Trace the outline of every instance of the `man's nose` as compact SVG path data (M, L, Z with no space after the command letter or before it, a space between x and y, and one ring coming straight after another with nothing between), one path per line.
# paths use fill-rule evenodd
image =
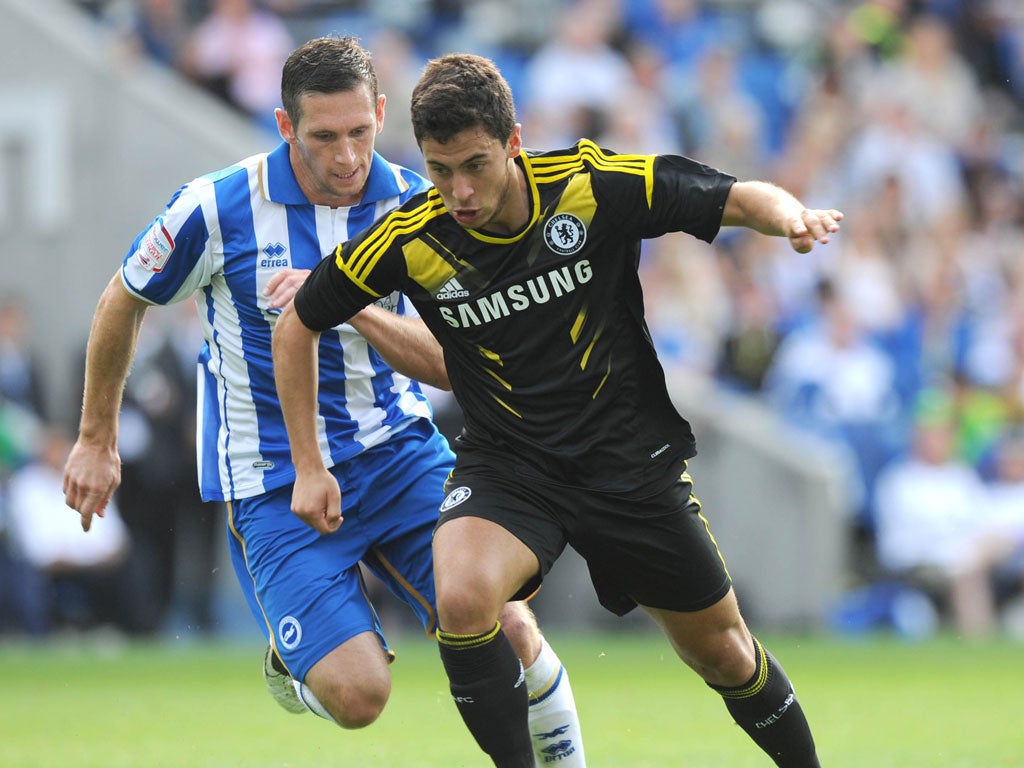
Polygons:
M343 140L338 143L335 152L335 162L345 165L353 164L356 154L351 143Z
M474 191L473 185L469 177L464 174L455 174L453 180L452 193L455 199L461 203L467 202L473 197Z

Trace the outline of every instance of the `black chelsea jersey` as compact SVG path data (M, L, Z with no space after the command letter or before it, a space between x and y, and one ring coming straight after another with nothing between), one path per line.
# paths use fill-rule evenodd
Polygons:
M641 240L680 230L711 243L718 232L728 192L735 178L681 156L620 155L583 140L570 149L539 153L523 152L517 160L527 180L531 217L523 230L509 237L463 228L449 215L436 189L419 194L323 260L295 297L295 309L306 327L323 331L347 319L364 306L397 289L405 293L443 347L450 381L465 418L465 429L457 444L461 463L478 459L502 462L560 484L623 492L652 483L664 485L675 479L684 460L696 453L690 424L674 409L643 315L643 298L638 273Z

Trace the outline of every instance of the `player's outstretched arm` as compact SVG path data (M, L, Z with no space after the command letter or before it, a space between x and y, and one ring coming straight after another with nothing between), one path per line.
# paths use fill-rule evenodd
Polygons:
M121 480L121 464L117 448L118 420L124 387L134 354L138 336L148 305L126 292L119 273L114 275L101 296L95 313L87 345L83 401L78 438L70 453L64 469L63 488L67 505L80 513L82 530L89 531L94 514L103 517L105 509Z
M401 316L370 304L348 321L380 354L393 369L413 379L443 390L451 390L441 346L420 318Z
M834 209L822 210L807 209L800 201L787 191L771 183L758 181L747 181L734 183L727 198L722 221L722 226L744 226L766 235L787 237L793 249L801 253L810 252L815 242L828 243L831 235L839 231L839 223L843 217L842 212Z
M292 501L292 512L320 533L331 533L342 524L340 491L334 478L325 468L319 446L317 424L317 400L318 378L317 351L319 334L307 328L298 317L293 304L288 304L277 321L272 340L272 350L277 391L288 434L296 477Z

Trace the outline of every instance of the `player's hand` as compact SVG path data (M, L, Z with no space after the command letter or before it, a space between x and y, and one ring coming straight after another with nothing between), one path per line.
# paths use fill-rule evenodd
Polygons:
M325 469L316 472L297 474L292 496L291 511L308 525L322 534L332 533L340 527L343 521L341 513L341 494L337 481L329 471Z
M804 209L799 218L795 218L788 222L785 234L789 239L794 250L800 253L806 253L811 251L815 242L828 243L831 235L839 231L843 213L835 209L823 210Z
M66 504L81 514L81 528L88 533L94 516L103 517L107 506L114 492L121 482L121 463L116 447L102 447L83 442L81 437L72 448L64 468L63 487Z
M274 274L268 281L264 291L264 296L268 298L268 304L271 309L281 309L289 303L309 274L310 270L290 268L285 268Z

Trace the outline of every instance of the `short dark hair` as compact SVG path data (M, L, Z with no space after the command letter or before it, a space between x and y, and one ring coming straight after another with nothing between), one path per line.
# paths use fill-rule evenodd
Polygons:
M374 103L378 96L378 83L370 52L361 46L356 36L331 36L312 39L299 47L290 54L283 67L281 85L282 106L295 124L301 119L300 97L307 93L333 93L353 90L362 83L368 84Z
M414 134L418 145L428 138L445 144L455 135L472 127L481 126L487 134L504 142L509 139L515 124L515 108L511 89L494 62L486 58L470 54L449 54L430 61L413 91L410 106Z

